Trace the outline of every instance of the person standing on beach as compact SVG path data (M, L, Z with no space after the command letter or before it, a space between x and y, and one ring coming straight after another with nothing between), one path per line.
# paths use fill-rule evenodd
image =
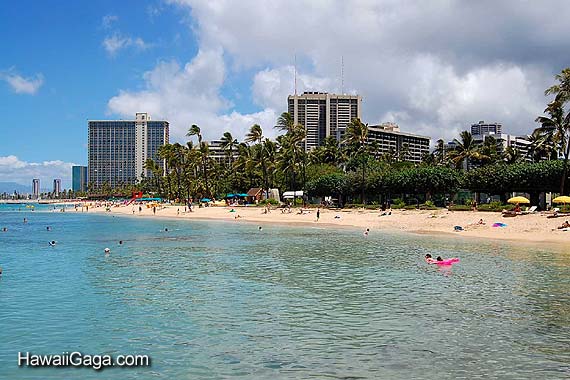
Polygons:
M318 222L320 218L320 208L317 208L316 217L316 221Z
M153 206L153 215L157 214L156 213L156 208L157 207Z

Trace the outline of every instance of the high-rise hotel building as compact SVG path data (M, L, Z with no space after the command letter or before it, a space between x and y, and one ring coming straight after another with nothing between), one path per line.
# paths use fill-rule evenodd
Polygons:
M40 194L40 180L38 179L33 179L32 182L32 195L34 199L35 199L39 198Z
M292 95L288 96L288 111L293 117L294 123L303 125L306 129L305 150L309 151L321 145L326 137L332 136L340 141L343 137L347 125L354 118L361 118L361 104L362 98L358 95L341 95L318 92L305 92L300 95Z
M142 179L143 175L150 176L150 171L144 169L144 163L150 157L164 169L164 160L159 160L157 154L159 147L169 143L169 121L153 121L147 113L136 113L135 120L93 120L88 122L88 182L95 187L99 187L106 183L113 187L123 184L132 184Z

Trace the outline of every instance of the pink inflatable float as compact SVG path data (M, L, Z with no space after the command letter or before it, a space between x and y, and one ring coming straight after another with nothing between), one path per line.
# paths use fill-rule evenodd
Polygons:
M455 263L459 262L461 260L458 258L450 258L440 261L435 261L432 263L439 265L452 265Z

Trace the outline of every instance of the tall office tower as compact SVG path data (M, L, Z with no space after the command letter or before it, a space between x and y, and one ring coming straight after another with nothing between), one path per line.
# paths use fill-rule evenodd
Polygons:
M152 158L161 168L165 167L164 160L158 159L157 153L160 146L168 144L169 140L169 123L165 121L151 121L150 115L146 113L136 113L135 120L106 120L88 122L88 182L94 186L99 187L106 183L113 188L122 184L133 184L145 177L152 176L151 172L143 167L148 158Z
M53 192L54 196L59 196L59 195L61 191L61 179L54 179L53 184Z
M318 92L305 92L300 95L292 95L288 96L288 111L293 117L295 124L302 124L306 129L305 150L309 151L321 145L326 137L333 136L339 141L342 139L347 125L353 118L361 118L361 104L362 98L358 95L341 95Z
M471 125L471 134L474 135L482 135L495 134L500 135L502 132L502 124L498 123L486 123L483 121L479 121L479 123Z
M87 166L72 166L72 189L74 192L81 191L87 191Z
M33 179L32 184L32 192L33 198L39 198L40 194L40 180L38 179Z

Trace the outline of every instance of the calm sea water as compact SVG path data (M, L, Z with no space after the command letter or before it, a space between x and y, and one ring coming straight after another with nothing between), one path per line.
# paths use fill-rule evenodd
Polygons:
M570 252L551 251L500 243L490 243L408 235L388 234L373 230L367 238L358 230L337 230L307 227L264 226L261 233L255 224L237 223L168 221L71 212L57 213L0 205L0 226L9 230L0 234L0 265L5 270L0 279L0 379L217 379L232 378L257 379L451 379L455 378L554 379L570 378ZM18 368L18 351L40 354L59 354L65 351L80 351L87 354L149 354L153 360L151 368L108 368L98 372L89 368ZM424 264L422 259L425 254L461 257L461 263L445 270ZM103 255L105 246L113 249L110 256ZM50 239L59 242L54 248L47 245Z

